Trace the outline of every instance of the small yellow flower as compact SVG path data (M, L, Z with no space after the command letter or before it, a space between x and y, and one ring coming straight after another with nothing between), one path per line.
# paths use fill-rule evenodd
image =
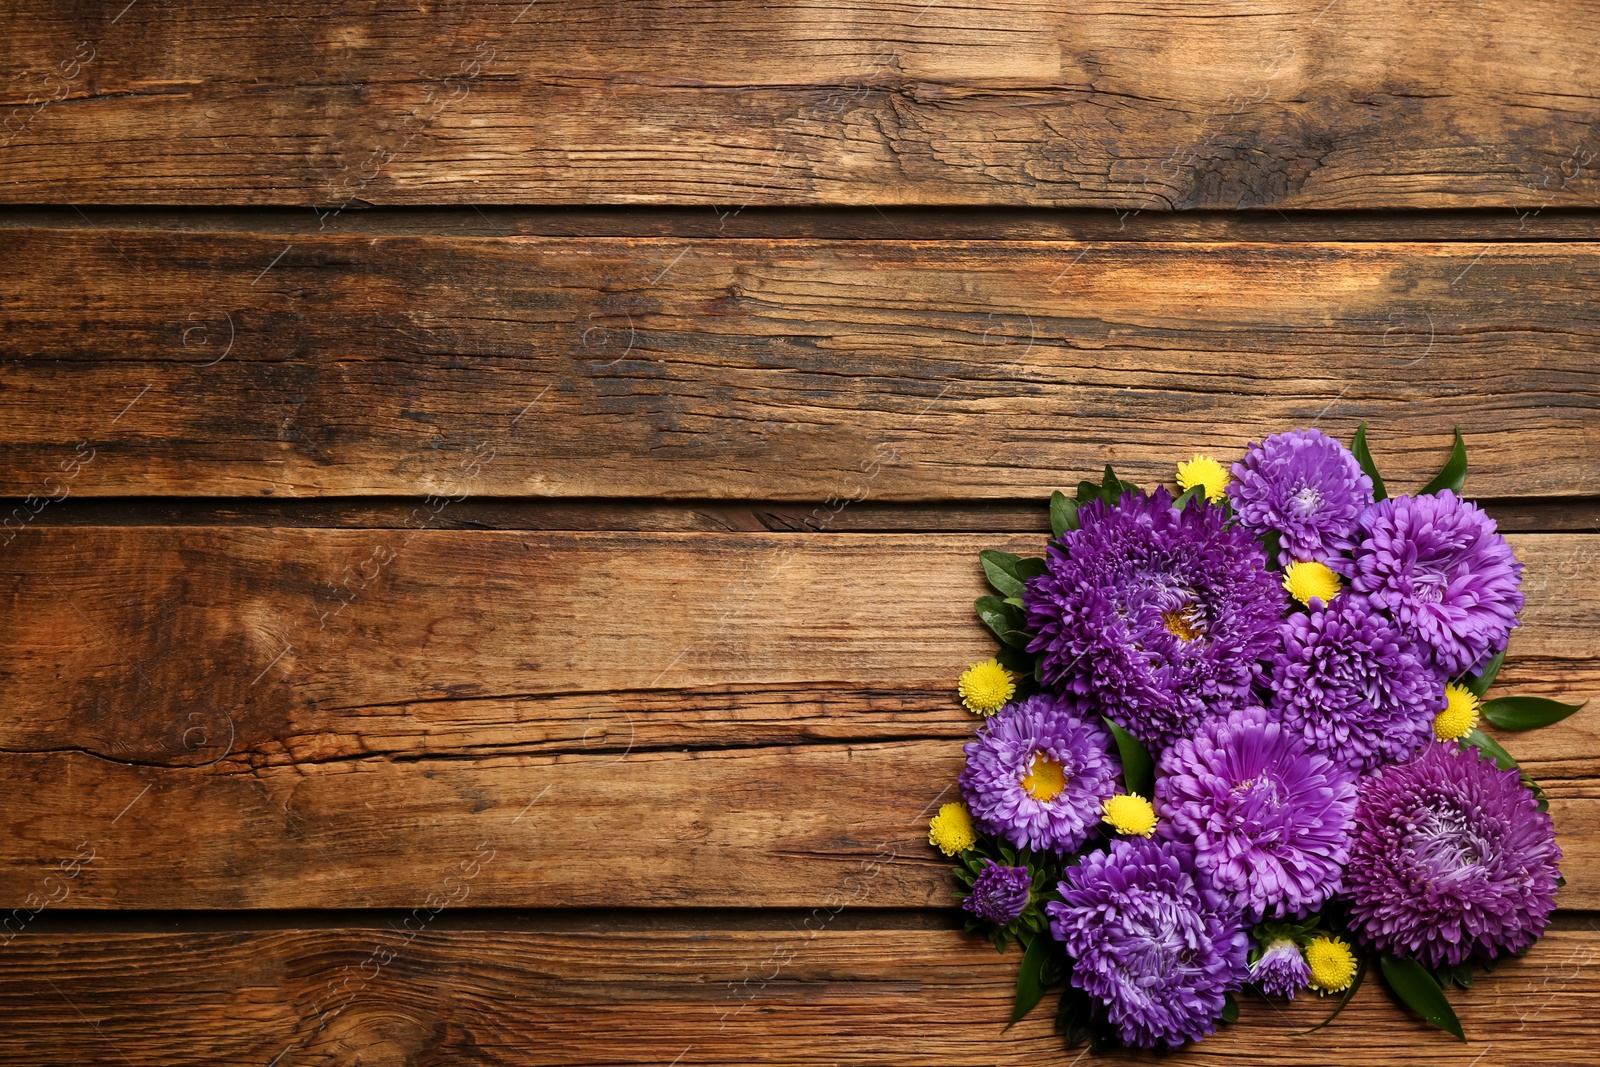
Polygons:
M1440 741L1452 741L1463 737L1477 726L1479 715L1480 699L1462 685L1451 683L1446 688L1447 706L1436 715L1433 724L1434 735Z
M929 825L929 843L937 847L947 856L955 856L976 845L977 835L969 812L963 802L951 802L942 806Z
M1348 988L1356 972L1356 959L1349 945L1342 938L1321 934L1312 940L1304 951L1311 974L1308 985L1322 993L1338 993Z
M1158 821L1151 802L1137 794L1116 794L1102 802L1103 820L1121 834L1150 837Z
M1320 599L1324 604L1331 602L1340 592L1342 587L1340 577L1321 562L1297 562L1289 565L1284 572L1283 585L1295 600L1308 605L1312 598Z
M1196 486L1203 486L1205 498L1212 503L1220 503L1224 498L1230 477L1226 469L1211 457L1197 454L1190 460L1177 465L1177 483L1184 492Z
M958 682L958 693L967 709L975 714L989 716L1000 710L1014 696L1016 689L1016 679L1012 673L1000 665L996 659L992 658L986 661L972 664L960 675Z

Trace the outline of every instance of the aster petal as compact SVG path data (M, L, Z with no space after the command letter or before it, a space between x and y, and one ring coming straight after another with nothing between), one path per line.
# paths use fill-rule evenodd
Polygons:
M986 832L1003 838L1015 846L1066 853L1081 846L1100 819L1102 801L1115 793L1119 768L1109 754L1110 737L1097 716L1088 712L1076 698L1036 695L1002 710L981 727L976 740L966 745L967 763L958 782L976 823ZM1025 789L1023 782L1041 753L1061 767L1065 786L1051 799L1041 799Z
M1052 933L1073 960L1071 983L1101 1003L1124 1043L1136 1047L1177 1046L1212 1033L1229 992L1239 989L1248 976L1246 958L1248 939L1232 906L1190 863L1187 848L1174 842L1140 838L1114 840L1108 853L1092 853L1068 871L1060 889L1063 900L1046 905Z
M1115 509L1097 501L1080 509L1080 529L1068 532L1047 551L1046 572L1030 581L1023 599L1045 685L1091 699L1115 721L1148 744L1162 746L1192 730L1201 720L1248 703L1261 672L1259 662L1276 646L1276 630L1288 600L1278 575L1268 571L1265 553L1246 531L1227 525L1223 508L1197 503L1177 512L1165 488L1148 496L1126 495Z
M1231 898L1248 922L1309 914L1339 890L1355 806L1355 772L1312 749L1298 734L1257 706L1203 724L1194 737L1179 740L1162 756L1156 790L1161 836L1191 844L1195 867Z
M1363 780L1347 872L1351 927L1370 946L1419 960L1430 968L1520 951L1542 934L1554 906L1561 854L1549 815L1541 811L1516 769L1502 770L1475 749L1435 741L1410 763L1389 766Z

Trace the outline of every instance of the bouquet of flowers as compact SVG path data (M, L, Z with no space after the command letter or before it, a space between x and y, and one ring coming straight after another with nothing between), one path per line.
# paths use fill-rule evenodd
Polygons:
M1050 500L1052 536L1041 559L985 550L980 563L997 595L978 599L977 614L1002 644L997 655L960 675L959 698L982 721L958 781L962 800L944 805L930 823L929 842L954 858L968 929L1023 947L1012 1023L1061 986L1057 1025L1072 1046L1180 1047L1237 1018L1239 990L1288 999L1305 990L1342 995L1327 1022L1347 1003L1373 964L1400 1000L1433 1025L1464 1037L1443 990L1532 946L1553 911L1561 856L1542 791L1478 725L1480 715L1503 730L1526 730L1562 720L1578 707L1529 696L1486 699L1523 603L1519 562L1491 518L1461 495L1467 459L1459 431L1443 471L1415 496L1389 497L1368 450L1364 423L1349 447L1315 429L1289 431L1252 444L1230 471L1205 455L1177 465L1178 494L1124 483L1113 472Z

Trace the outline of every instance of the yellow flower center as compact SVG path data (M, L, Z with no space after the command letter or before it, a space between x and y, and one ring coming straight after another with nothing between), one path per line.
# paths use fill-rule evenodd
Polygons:
M955 856L977 844L977 835L968 809L962 802L951 802L942 806L929 824L929 842L940 849L946 856Z
M958 693L964 705L973 713L988 716L1000 710L1014 696L1016 689L1015 677L992 657L986 661L970 665L961 675L958 681Z
M1042 752L1036 752L1029 771L1022 780L1022 787L1038 800L1047 802L1054 799L1065 787L1066 777L1063 765L1052 759Z
M1151 836L1157 824L1157 818L1150 801L1136 794L1118 794L1104 800L1102 807L1103 820L1118 832L1126 835Z
M1213 503L1220 503L1224 498L1229 478L1227 470L1210 456L1196 454L1188 461L1177 464L1177 479L1179 487L1186 491L1197 486L1202 486L1207 499Z
M1309 984L1323 993L1337 993L1347 988L1353 979L1356 969L1356 959L1349 945L1340 938L1319 934L1306 948L1305 955L1311 974Z
M1477 726L1480 704L1479 698L1463 686L1452 683L1446 687L1447 706L1436 715L1433 724L1434 735L1440 741L1452 741L1463 737Z
M1312 598L1320 599L1326 605L1340 593L1342 587L1340 579L1330 568L1319 562L1297 562L1289 565L1284 572L1283 584L1293 598L1303 604L1308 604Z
M1163 612L1162 616L1166 629L1185 643L1193 641L1202 636L1198 617L1193 607L1180 610Z

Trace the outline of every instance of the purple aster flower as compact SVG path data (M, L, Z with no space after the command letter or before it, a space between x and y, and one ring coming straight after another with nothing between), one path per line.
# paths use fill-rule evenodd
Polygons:
M1261 708L1251 707L1202 724L1194 737L1179 740L1162 755L1155 791L1161 835L1193 845L1195 867L1239 907L1247 921L1309 914L1339 890L1356 800L1355 772L1327 758Z
M976 740L964 746L968 761L958 780L962 793L978 827L1019 847L1067 853L1078 848L1097 824L1103 800L1115 793L1119 768L1108 753L1109 735L1097 717L1080 713L1071 699L1037 695L1001 710L980 727Z
M1191 865L1187 848L1172 842L1138 838L1115 840L1107 853L1091 853L1069 871L1060 886L1063 901L1047 904L1052 933L1073 960L1070 982L1106 1006L1109 1020L1127 1045L1149 1049L1163 1043L1173 1047L1211 1034L1229 993L1240 988L1248 975L1246 960L1248 940L1234 908Z
M1296 993L1307 985L1310 975L1310 970L1302 950L1296 942L1288 938L1278 938L1265 944L1260 956L1250 968L1250 981L1257 986L1264 995L1293 999Z
M969 895L963 903L963 908L971 914L1003 926L1015 920L1026 908L1030 900L1032 877L1026 867L1004 866L985 859L986 866L976 877Z
M1280 562L1285 565L1293 561L1323 561L1335 552L1335 542L1353 532L1362 512L1373 500L1373 484L1351 452L1336 440L1313 428L1269 436L1259 444L1251 443L1243 460L1233 465L1228 495L1241 524L1255 532L1274 530L1280 534Z
M1493 522L1482 510L1445 489L1436 495L1392 498L1377 502L1365 512L1348 545L1354 559L1329 564L1351 579L1351 589L1392 617L1429 648L1440 667L1452 676L1473 668L1506 643L1525 600L1520 589L1521 565Z
M1389 766L1363 781L1347 875L1351 927L1370 945L1433 967L1523 950L1542 933L1554 905L1561 849L1555 844L1553 824L1514 769L1502 770L1475 748L1433 742L1411 763Z
M1308 613L1290 615L1281 626L1282 647L1275 658L1271 679L1274 712L1321 752L1362 772L1385 762L1405 761L1430 738L1433 718L1445 705L1445 678L1432 664L1428 648L1415 646L1407 634L1355 596L1341 595L1331 605L1313 607Z
M1047 572L1029 581L1024 597L1028 627L1037 634L1028 649L1039 654L1044 684L1094 698L1122 726L1149 744L1162 745L1190 732L1201 719L1246 703L1260 671L1258 662L1277 645L1276 629L1288 601L1279 576L1268 571L1264 552L1245 530L1226 525L1223 508L1196 502L1177 512L1164 488L1147 497L1127 493L1115 509L1096 501L1079 511L1080 525L1047 550Z

